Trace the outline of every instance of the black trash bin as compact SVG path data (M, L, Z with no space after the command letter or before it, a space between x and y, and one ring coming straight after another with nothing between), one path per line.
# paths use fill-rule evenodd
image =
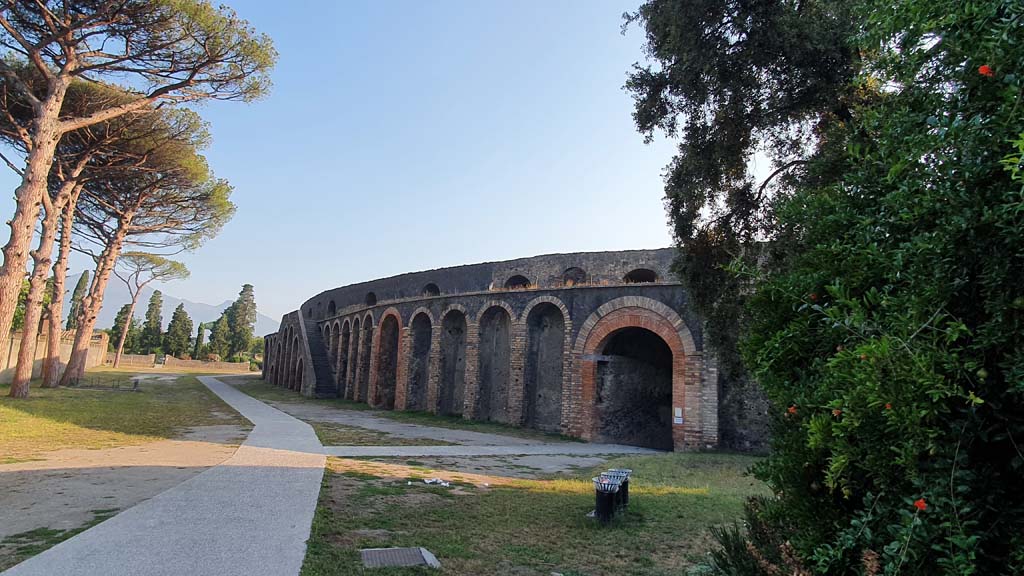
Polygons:
M610 522L615 514L617 506L617 495L620 487L619 483L611 478L602 475L598 477L593 478L595 489L595 516L602 524L606 524Z

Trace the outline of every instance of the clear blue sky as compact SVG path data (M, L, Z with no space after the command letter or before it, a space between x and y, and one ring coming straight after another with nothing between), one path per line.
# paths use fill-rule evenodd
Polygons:
M663 247L671 243L664 210L661 174L673 151L671 142L643 143L631 120L632 101L622 89L630 64L641 59L642 34L635 26L621 36L621 15L640 1L574 0L509 2L437 0L294 1L226 0L243 17L272 37L280 54L271 96L255 104L211 103L199 110L212 125L214 140L206 155L217 174L233 183L237 214L220 235L195 253L181 256L192 272L191 279L160 287L177 297L214 304L235 297L242 283L253 283L260 310L275 318L297 307L305 298L327 288L416 270L547 253ZM3 214L12 214L14 201L7 196L0 205ZM12 191L17 182L9 171L0 181ZM87 264L79 258L73 272Z

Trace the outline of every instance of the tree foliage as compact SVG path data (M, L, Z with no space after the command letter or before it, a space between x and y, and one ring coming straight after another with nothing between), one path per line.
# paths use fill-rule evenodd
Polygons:
M227 321L229 333L228 342L228 357L237 360L244 353L248 353L253 337L254 326L257 319L257 311L252 284L244 284L237 299L225 311L224 315Z
M152 294L148 303L141 335L141 346L144 353L160 353L163 341L163 337L162 316L161 311L163 303L162 292L156 289Z
M125 334L122 352L126 354L142 354L140 342L141 327L137 319L132 317L129 323L128 321L129 316L133 313L131 304L125 304L118 312L114 319L114 323L109 332L110 336L109 346L112 351L116 351L116 342L120 339L122 334ZM127 326L127 334L125 332Z
M80 313L82 300L87 290L89 283L89 270L84 270L76 283L71 296L69 310L65 327L66 330L72 331L77 329L78 317Z
M712 559L719 574L1018 574L1024 572L1024 456L1019 439L1024 438L1024 250L1024 81L1023 4L1002 0L965 3L952 0L862 0L848 5L857 26L845 40L863 57L845 92L863 94L849 108L850 118L829 128L830 142L844 145L818 149L812 172L827 167L831 177L796 181L788 194L773 201L773 240L761 267L736 259L729 270L751 287L742 347L744 361L770 396L774 413L772 453L754 472L774 490L774 497L750 502L747 534L727 531L718 535L724 546Z
M191 335L193 327L193 323L186 311L183 304L179 304L173 313L165 335L163 348L164 352L175 357L181 358L190 352Z

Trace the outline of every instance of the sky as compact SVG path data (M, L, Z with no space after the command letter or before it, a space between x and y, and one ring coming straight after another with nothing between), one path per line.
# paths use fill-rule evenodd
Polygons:
M640 1L576 0L503 2L471 0L375 0L313 1L226 0L241 16L272 38L280 55L270 96L256 103L217 102L198 108L211 127L214 142L205 153L216 175L232 182L237 213L220 234L193 253L177 256L192 272L190 279L158 287L182 299L213 304L235 298L243 283L253 283L259 310L277 319L307 298L329 288L419 270L551 253L664 247L672 244L663 203L662 173L675 147L663 138L646 145L631 120L632 99L622 88L632 63L643 60L641 30L635 25L621 35L622 13L636 8ZM0 174L0 186L13 192L18 179L9 171ZM0 213L13 214L13 196L0 199ZM72 262L72 273L91 264L81 256Z

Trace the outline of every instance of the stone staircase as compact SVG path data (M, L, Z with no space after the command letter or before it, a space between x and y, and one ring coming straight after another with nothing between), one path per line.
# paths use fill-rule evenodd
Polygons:
M303 321L316 381L316 385L314 393L317 398L337 397L338 393L334 383L333 368L327 354L326 346L321 333L316 323L312 321Z

